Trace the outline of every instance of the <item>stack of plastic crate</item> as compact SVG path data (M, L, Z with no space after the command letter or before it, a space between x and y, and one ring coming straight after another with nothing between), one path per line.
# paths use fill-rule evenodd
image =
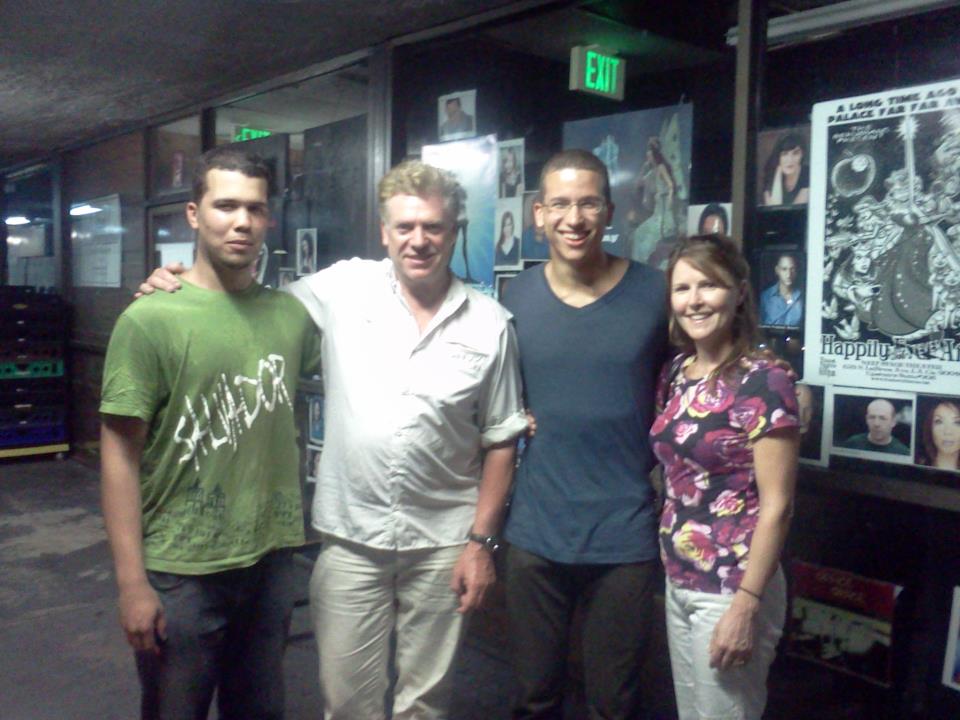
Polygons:
M0 458L66 452L69 448L67 433L67 406L68 394L65 370L65 351L67 332L67 308L60 296L18 287L0 287Z

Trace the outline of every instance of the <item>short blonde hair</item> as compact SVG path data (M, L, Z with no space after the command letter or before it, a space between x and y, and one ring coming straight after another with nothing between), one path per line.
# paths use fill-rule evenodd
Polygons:
M387 222L386 204L393 197L400 195L411 195L423 198L430 196L441 196L448 219L456 221L465 198L465 193L453 174L417 160L408 160L393 168L381 179L378 189L379 210L381 221Z

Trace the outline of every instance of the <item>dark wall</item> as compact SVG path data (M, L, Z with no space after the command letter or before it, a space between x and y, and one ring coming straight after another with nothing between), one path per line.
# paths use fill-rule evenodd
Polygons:
M526 138L526 174L531 190L542 163L561 146L563 122L672 104L683 98L694 105L691 204L730 199L733 125L734 67L732 55L719 63L656 75L641 75L635 65L629 69L625 101L619 103L567 91L569 65L510 50L476 35L401 48L396 57L393 114L393 162L419 154L422 145L437 142L436 97L457 90L477 89L477 133ZM895 688L888 691L822 670L812 681L814 705L833 693L854 718L960 718L960 694L940 684L953 587L960 584L960 518L954 513L859 494L854 480L844 491L845 465L832 469L833 483L821 483L802 468L794 527L784 556L845 570L904 586L895 631ZM875 25L819 41L771 51L766 57L760 120L761 129L808 123L812 106L820 101L960 77L960 55L955 38L960 30L960 9L952 9L894 22ZM768 215L764 228L776 230L771 242L796 241L802 249L805 242L806 210ZM897 476L898 482L914 482L921 471L859 461L855 471ZM749 246L763 249L762 236Z
M675 104L683 100L694 104L693 163L690 203L729 199L732 144L734 66L733 60L660 75L642 74L642 68L629 66L624 101L618 102L568 90L569 64L514 51L481 36L473 35L399 49L395 63L392 158L395 163L408 156L418 156L423 145L437 142L437 96L459 90L477 89L477 134L496 134L501 139L525 137L526 175L531 190L545 159L562 147L563 122Z

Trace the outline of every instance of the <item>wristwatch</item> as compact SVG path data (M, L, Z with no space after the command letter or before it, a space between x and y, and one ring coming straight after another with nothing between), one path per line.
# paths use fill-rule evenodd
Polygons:
M500 547L500 541L498 537L494 535L484 535L472 532L468 534L468 540L474 542L478 543L485 549L492 554L496 552Z

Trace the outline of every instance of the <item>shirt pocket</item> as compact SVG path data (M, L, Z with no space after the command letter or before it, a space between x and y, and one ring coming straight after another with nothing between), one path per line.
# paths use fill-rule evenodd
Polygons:
M412 390L419 395L432 398L438 406L447 405L462 406L467 402L471 408L476 402L490 359L489 355L476 348L459 342L446 340L434 343L420 351L415 359L415 370Z

